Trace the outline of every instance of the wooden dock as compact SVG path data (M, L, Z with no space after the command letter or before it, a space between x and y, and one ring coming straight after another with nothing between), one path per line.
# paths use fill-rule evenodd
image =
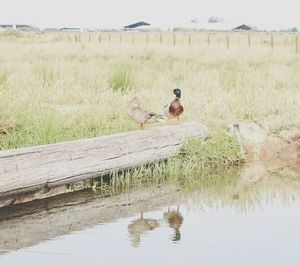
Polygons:
M184 141L190 138L198 138L207 135L207 127L194 122L177 125L170 125L149 129L74 141L9 150L0 151L0 207L48 197L88 187L90 187L91 180L95 178L128 169L166 159L179 150Z

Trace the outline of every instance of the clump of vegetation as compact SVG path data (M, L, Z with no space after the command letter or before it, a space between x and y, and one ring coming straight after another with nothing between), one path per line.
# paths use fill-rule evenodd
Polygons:
M131 72L124 67L116 70L114 72L110 80L110 86L113 90L114 91L118 91L123 92L128 90L132 88L133 86L132 78L131 76Z
M221 186L228 185L235 185L241 173L241 167L233 168L232 167L226 168L221 167L211 168L197 169L197 171L191 172L184 171L183 162L175 158L169 160L164 162L157 162L151 165L140 167L119 173L113 174L111 178L104 180L101 178L91 184L93 191L103 195L113 195L141 188L168 185L173 185L187 192L191 192L200 189L206 189L212 187L217 184Z
M189 164L204 168L205 167L225 167L239 165L242 161L239 147L235 139L229 136L227 132L223 130L218 131L213 133L203 141L193 139L185 143L178 156L180 158L182 158L182 164L185 165Z

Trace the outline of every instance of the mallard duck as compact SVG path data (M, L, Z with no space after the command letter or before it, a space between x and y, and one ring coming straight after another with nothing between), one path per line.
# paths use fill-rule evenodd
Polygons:
M175 98L172 102L164 106L164 114L169 118L177 118L177 121L179 121L179 116L183 113L184 109L180 102L181 95L181 91L179 88L175 88L173 91Z
M180 240L181 238L180 228L183 222L183 217L179 211L179 207L177 205L177 210L175 211L170 211L170 208L168 208L168 211L163 214L163 216L165 220L169 224L170 228L174 229L174 235L172 239L175 242Z
M144 129L144 124L147 123L152 123L162 121L164 120L164 116L151 111L146 110L140 107L140 102L139 98L135 97L130 101L129 100L128 105L127 112L128 116L134 121L138 123L140 123L140 129Z

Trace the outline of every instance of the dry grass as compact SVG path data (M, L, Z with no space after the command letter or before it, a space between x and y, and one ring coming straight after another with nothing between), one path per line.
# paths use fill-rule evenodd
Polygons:
M196 43L196 35L192 36L193 44L189 46L177 41L175 46L171 43L160 44L151 42L146 45L143 35L137 35L134 46L131 42L121 44L113 38L114 43L92 41L70 42L70 36L46 35L0 37L0 119L16 121L19 126L1 139L0 149L6 149L102 135L137 129L137 125L128 118L125 110L127 101L135 95L141 98L144 106L157 112L161 112L163 106L172 99L172 88L180 87L183 93L182 102L185 107L183 121L195 120L206 124L212 129L227 129L227 124L236 119L247 119L256 121L274 132L287 128L300 127L300 61L294 50L283 46L272 49L263 45L254 45L249 49L246 45L239 48L238 42L232 42L229 50L216 42L209 47Z

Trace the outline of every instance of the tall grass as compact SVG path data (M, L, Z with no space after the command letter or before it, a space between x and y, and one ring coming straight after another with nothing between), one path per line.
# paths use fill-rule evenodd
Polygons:
M124 92L128 90L133 87L132 79L130 71L124 67L119 67L118 69L114 71L110 80L110 87L116 92L121 91L119 92Z
M199 188L209 187L213 179L230 179L231 184L237 181L241 172L241 168L235 166L241 165L241 158L238 147L233 139L223 131L220 131L212 134L209 138L204 141L194 140L187 142L177 154L165 161L161 161L147 166L143 166L119 173L112 174L110 178L103 180L102 178L96 179L92 185L94 190L104 194L115 194L133 189L156 185L170 184L178 186L185 190L192 191Z
M173 99L172 89L179 86L182 90L182 100L185 110L181 122L193 120L209 125L211 132L225 131L228 123L236 119L245 119L254 120L273 132L284 129L300 126L300 78L299 74L300 64L299 57L287 49L279 48L272 50L262 47L242 48L238 49L215 46L208 47L199 45L194 41L192 46L161 44L146 44L138 34L134 44L86 42L71 42L66 38L54 38L48 34L40 35L22 35L17 38L2 38L0 42L0 118L16 121L19 129L1 138L0 149L6 149L97 136L136 129L137 125L128 118L125 111L127 101L135 96L139 96L144 107L160 113L164 105ZM216 142L207 145L220 145L227 142L215 136L210 140Z
M95 184L94 191L102 196L115 195L121 193L134 191L140 188L153 190L154 194L157 187L163 187L168 195L172 195L172 192L179 203L184 197L188 198L190 207L196 204L201 206L207 204L217 208L227 206L235 208L237 212L244 213L256 207L270 206L274 201L278 200L283 203L288 204L296 200L299 196L300 182L294 178L297 172L291 172L290 169L283 169L268 174L256 182L252 182L241 184L243 180L243 168L238 167L230 168L216 167L212 169L207 168L202 171L190 172L185 175L178 171L166 171L166 168L171 170L172 165L164 162L163 167L158 164L151 167L153 168L141 168L124 173L120 175L115 175L114 178L107 182L99 182ZM235 197L237 190L239 191L239 198ZM283 176L279 173L281 171L285 172Z

